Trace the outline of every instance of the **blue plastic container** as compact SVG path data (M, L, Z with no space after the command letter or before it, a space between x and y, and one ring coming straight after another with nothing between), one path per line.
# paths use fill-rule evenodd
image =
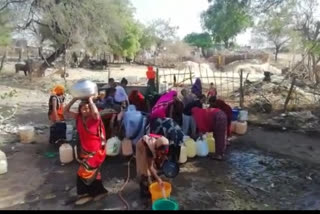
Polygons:
M240 113L240 110L238 109L233 109L232 112L232 121L237 121Z

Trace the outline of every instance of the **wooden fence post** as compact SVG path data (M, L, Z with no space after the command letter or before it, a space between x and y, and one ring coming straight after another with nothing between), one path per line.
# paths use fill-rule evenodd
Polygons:
M157 68L156 71L156 87L159 94L159 87L160 83L159 76L159 68Z
M295 85L296 79L296 77L294 77L292 83L287 97L284 105L284 110L283 110L285 114L287 111L287 107L291 98L291 95L293 91Z
M244 98L243 83L243 69L240 69L240 107L243 108L244 106Z

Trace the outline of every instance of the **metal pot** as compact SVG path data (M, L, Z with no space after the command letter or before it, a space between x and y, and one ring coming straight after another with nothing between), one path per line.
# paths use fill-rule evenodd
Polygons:
M97 84L92 82L93 81L85 80L80 80L71 87L70 92L73 97L82 98L90 97L91 96L98 95L98 89Z

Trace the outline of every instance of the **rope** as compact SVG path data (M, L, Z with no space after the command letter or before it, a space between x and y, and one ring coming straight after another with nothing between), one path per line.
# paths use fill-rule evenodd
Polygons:
M122 202L126 205L126 209L129 210L130 206L126 200L125 200L121 194L124 189L128 183L130 179L130 165L131 161L136 157L132 156L130 160L128 162L128 171L127 178L124 184L118 193L118 195Z

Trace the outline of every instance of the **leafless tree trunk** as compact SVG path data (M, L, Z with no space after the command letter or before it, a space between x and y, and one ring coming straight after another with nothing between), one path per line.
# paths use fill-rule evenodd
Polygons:
M38 75L40 76L44 76L45 70L58 58L64 53L66 49L66 45L62 45L60 48L55 51L52 55L45 59L45 62L43 62L39 69Z
M4 54L2 57L0 64L0 72L1 72L4 66L4 64L6 57L6 50Z

